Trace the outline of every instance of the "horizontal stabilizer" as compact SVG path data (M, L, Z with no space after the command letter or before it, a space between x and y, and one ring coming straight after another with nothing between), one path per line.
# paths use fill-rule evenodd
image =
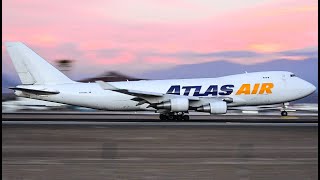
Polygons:
M22 91L27 93L41 95L49 95L57 94L61 93L58 91L43 89L36 89L26 88L16 87L13 87L9 88L9 89Z

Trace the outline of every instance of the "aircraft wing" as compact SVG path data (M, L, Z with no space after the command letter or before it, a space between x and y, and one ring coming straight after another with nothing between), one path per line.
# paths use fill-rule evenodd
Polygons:
M178 108L182 107L181 110L196 110L213 113L225 113L227 109L226 103L232 102L234 100L229 97L199 97L179 95L171 94L167 94L154 92L142 91L119 88L114 86L109 83L101 81L96 81L96 83L100 85L101 88L105 90L109 90L129 95L135 96L130 100L137 101L136 107L145 103L149 104L146 108L151 107L161 111L168 111L168 107L172 108L171 103L173 102L177 103L172 107L174 108ZM169 100L170 105L166 104ZM186 99L189 102L186 105ZM177 105L177 104L181 103L181 106ZM164 106L168 106L165 109Z
M104 89L105 90L110 90L118 92L125 94L136 96L150 96L161 97L165 95L166 94L153 92L141 91L125 89L121 89L114 86L109 83L101 81L96 81L96 83L100 85L100 87Z
M180 98L185 98L194 101L200 100L200 98L198 97L186 96L170 94L159 93L155 92L141 91L136 90L124 89L118 88L114 86L109 83L101 81L96 81L96 83L100 85L101 88L105 90L109 90L125 94L135 96L132 100L140 102L136 105L142 105L140 104L147 103L151 104L155 103L159 103L165 100L179 97Z

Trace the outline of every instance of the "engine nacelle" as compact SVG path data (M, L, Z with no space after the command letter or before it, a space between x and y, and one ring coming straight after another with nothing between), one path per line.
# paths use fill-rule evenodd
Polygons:
M165 102L162 103L157 105L157 108L167 109L171 111L172 112L184 112L188 111L189 107L189 100L186 98L176 98L174 99L170 99L169 101Z
M212 114L225 114L227 111L227 105L225 101L215 101L217 102L212 102L206 105L202 106L198 108L197 107L197 111L206 112L208 112Z

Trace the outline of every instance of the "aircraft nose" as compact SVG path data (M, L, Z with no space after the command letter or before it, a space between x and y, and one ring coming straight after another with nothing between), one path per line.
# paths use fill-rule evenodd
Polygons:
M316 88L314 85L306 81L305 80L305 84L304 87L306 91L307 94L313 94L311 93L315 92Z
M310 90L311 88L312 93L316 91L316 87L314 85L310 83L311 87Z

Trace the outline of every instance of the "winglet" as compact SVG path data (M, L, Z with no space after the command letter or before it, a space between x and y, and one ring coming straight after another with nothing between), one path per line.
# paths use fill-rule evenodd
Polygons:
M107 90L117 90L119 89L109 83L101 81L96 81L96 82L102 89Z

